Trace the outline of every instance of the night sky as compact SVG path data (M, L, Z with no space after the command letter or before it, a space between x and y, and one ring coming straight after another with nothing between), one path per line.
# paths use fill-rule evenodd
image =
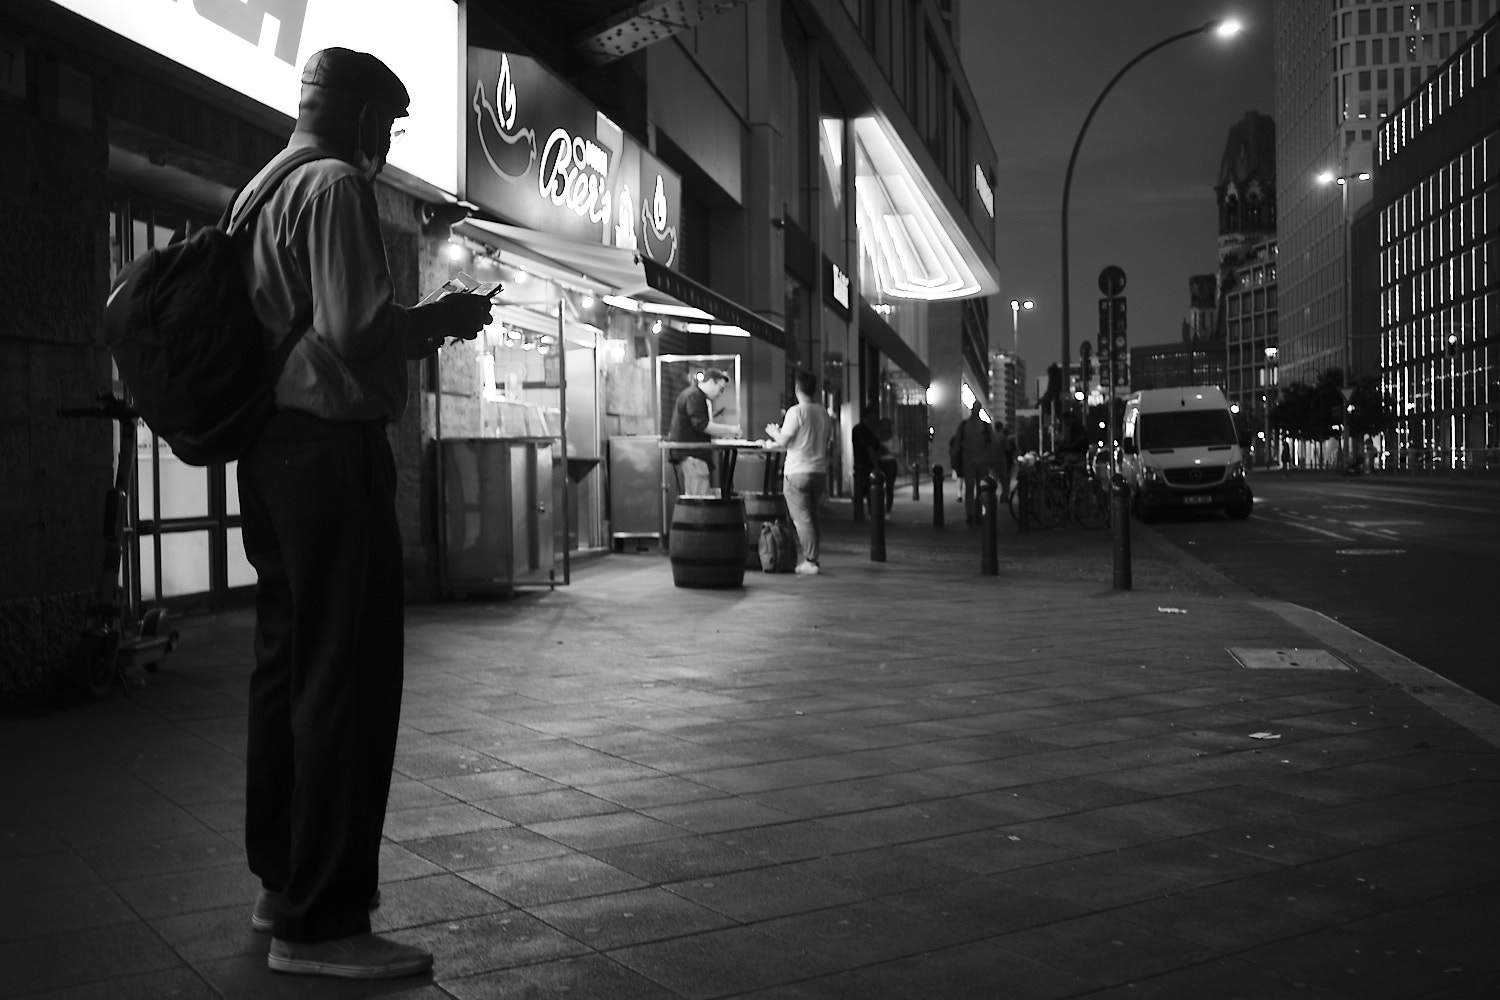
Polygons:
M1061 356L1061 215L1063 182L1070 150L1091 104L1119 69L1157 40L1231 14L1245 23L1244 31L1228 41L1206 34L1174 42L1137 64L1116 84L1088 128L1074 173L1070 203L1071 359L1077 362L1079 341L1097 335L1098 272L1113 263L1127 272L1130 345L1180 342L1190 275L1213 272L1217 265L1215 184L1229 130L1250 110L1274 116L1272 0L1036 0L967 0L961 7L961 57L998 155L996 222L1001 291L992 304L991 346L1009 347L1012 337L1011 298L1034 298L1037 308L1020 314L1020 347L1031 383Z

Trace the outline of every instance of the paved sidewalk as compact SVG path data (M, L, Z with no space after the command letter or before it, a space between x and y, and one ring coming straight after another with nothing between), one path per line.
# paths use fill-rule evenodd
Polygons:
M0 721L0 996L77 998L566 997L576 1000L727 997L846 1000L965 998L1471 998L1500 996L1500 712L1321 616L1242 592L1135 526L1133 591L1112 592L1108 535L1076 529L1022 535L1002 523L999 576L978 576L978 531L959 525L933 530L927 483L920 501L899 500L884 565L868 562L867 534L834 502L823 576L748 574L743 591L674 589L668 560L651 550L576 563L571 588L409 609L407 692L383 857L378 930L437 952L433 976L372 985L276 975L265 968L266 937L248 929L255 887L242 858L242 761L250 618L246 611L180 622L184 641L165 669L134 695Z

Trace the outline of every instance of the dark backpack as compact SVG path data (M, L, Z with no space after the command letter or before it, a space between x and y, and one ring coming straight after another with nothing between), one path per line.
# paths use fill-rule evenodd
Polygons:
M763 522L761 526L758 551L763 572L784 573L793 572L797 552L795 536L785 521Z
M311 324L311 315L300 316L291 334L271 351L270 335L253 312L243 270L241 243L266 199L293 169L329 154L306 147L295 151L265 177L232 230L230 224L236 194L217 227L200 228L185 239L152 249L129 264L117 279L104 309L105 340L136 408L151 430L169 443L177 457L192 466L229 463L244 454L274 410L274 383L293 347Z

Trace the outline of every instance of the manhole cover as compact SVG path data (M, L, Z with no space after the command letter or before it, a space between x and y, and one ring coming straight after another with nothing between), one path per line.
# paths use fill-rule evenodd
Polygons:
M1324 649L1251 649L1239 647L1227 647L1228 652L1246 669L1344 670L1353 669Z
M1405 554L1406 550L1402 549L1368 548L1360 549L1344 549L1336 550L1336 554L1347 556L1384 556Z

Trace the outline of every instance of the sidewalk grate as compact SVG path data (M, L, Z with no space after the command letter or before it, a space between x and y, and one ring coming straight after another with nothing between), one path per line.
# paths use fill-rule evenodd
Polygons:
M1323 649L1252 649L1240 647L1226 647L1228 652L1246 669L1347 670L1354 669Z

